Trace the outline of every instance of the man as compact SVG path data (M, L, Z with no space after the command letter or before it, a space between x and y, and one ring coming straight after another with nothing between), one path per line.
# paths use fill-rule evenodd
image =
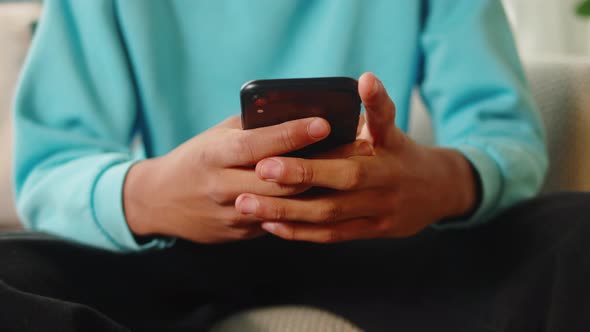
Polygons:
M552 307L548 304L521 307L518 303L545 296L519 277L513 283L504 283L538 258L539 248L559 242L580 224L573 222L543 242L525 240L522 255L488 252L504 239L511 253L521 247L510 243L511 235L532 227L528 220L541 218L552 224L554 214L575 213L577 205L557 209L563 201L587 202L587 197L556 197L493 218L515 203L534 196L541 185L547 164L541 124L536 114L500 3L492 0L370 1L178 1L101 1L48 1L20 85L16 103L16 191L19 211L27 226L94 247L137 254L120 255L55 241L48 245L15 240L3 245L40 267L34 276L18 282L17 273L2 271L9 295L23 291L54 298L59 304L44 304L58 315L30 319L59 325L75 303L86 305L81 325L99 321L113 329L202 327L238 308L276 303L306 303L334 310L366 329L424 329L426 324L454 326L458 329L501 329L520 324L537 327L537 314ZM252 78L359 76L359 93L364 104L366 121L356 142L312 159L278 157L325 138L331 130L325 119L310 118L243 132L236 115L239 86ZM420 146L407 137L409 101L413 86L418 86L435 123L437 147ZM529 314L513 319L504 312L504 298L517 310L530 310ZM142 136L144 159L129 147L136 134ZM546 261L532 271L569 271L574 263L551 269ZM312 186L330 189L312 197L298 195ZM15 295L25 312L37 301ZM569 315L555 317L558 324L570 324ZM343 243L318 247L306 242ZM269 233L287 241L261 236ZM522 286L522 292L506 290Z

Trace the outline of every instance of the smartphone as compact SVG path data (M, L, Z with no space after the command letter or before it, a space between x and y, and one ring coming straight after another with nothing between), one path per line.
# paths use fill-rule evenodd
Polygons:
M274 125L292 120L310 117L321 117L327 120L332 128L329 136L323 140L286 155L303 157L321 153L341 145L353 142L356 138L357 129L361 107L361 100L358 94L358 83L355 79L346 77L328 77L324 78L312 78L257 80L247 82L242 87L240 93L242 126L245 130Z

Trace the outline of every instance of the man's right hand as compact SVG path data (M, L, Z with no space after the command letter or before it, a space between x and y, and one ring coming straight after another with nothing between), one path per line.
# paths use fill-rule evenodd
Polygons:
M268 196L286 196L300 193L309 188L298 185L288 186L260 180L252 166L264 158L280 155L303 148L328 136L330 129L328 122L320 118L308 118L286 122L278 125L249 130L242 130L239 117L233 117L189 140L165 156L137 162L128 172L123 189L125 216L131 231L138 236L163 235L182 238L201 243L215 243L252 238L266 233L260 228L261 220L237 213L234 207L236 197L243 193L250 193Z

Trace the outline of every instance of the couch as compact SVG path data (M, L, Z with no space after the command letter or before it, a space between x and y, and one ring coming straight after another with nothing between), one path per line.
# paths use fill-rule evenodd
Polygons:
M526 70L546 128L549 154L551 163L549 173L542 191L547 192L571 190L590 190L590 58L548 57L524 58ZM23 62L30 40L30 25L39 15L42 7L38 4L24 3L0 4L0 45L4 46L0 52L0 229L18 229L19 225L15 211L10 187L11 143L12 132L10 124L11 99L19 69ZM357 331L358 329L344 319L318 309L303 307L273 307L257 309L237 314L221 322L213 329L217 331ZM409 134L422 144L432 144L432 127L425 109L417 96L413 99L413 106Z
M2 45L0 52L0 228L13 228L19 225L14 208L13 198L11 192L10 165L11 167L12 131L10 120L11 100L19 70L24 60L30 39L30 23L40 15L41 9L39 5L26 3L18 4L0 4L0 45Z

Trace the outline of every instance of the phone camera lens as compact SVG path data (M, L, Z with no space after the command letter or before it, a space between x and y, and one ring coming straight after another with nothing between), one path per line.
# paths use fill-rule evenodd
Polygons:
M256 106L261 107L267 105L268 101L264 96L258 95L256 94L252 96L252 101Z

